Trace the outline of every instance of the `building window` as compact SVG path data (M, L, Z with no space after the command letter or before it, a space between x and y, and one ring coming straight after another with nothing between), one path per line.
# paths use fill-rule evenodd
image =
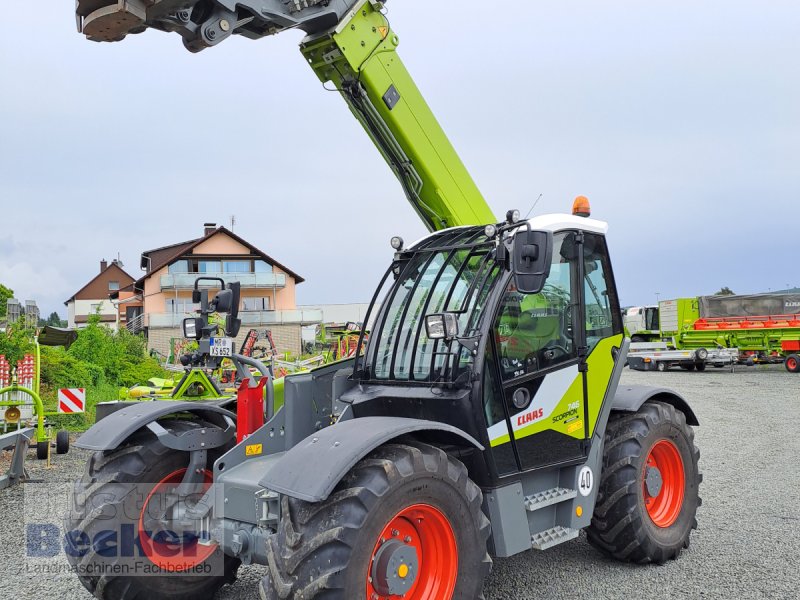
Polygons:
M91 304L90 307L90 314L95 314L101 311L102 303L97 303L99 304Z
M265 261L261 260L254 260L254 273L272 273L274 268L270 264Z
M109 281L108 286L109 291L117 291L121 288L120 287L119 281Z
M214 274L221 273L221 262L218 260L213 261L211 260L199 260L198 263L198 268L196 272L206 274Z
M200 274L241 273L272 273L273 269L272 265L263 260L257 259L234 259L226 260L221 258L219 259L184 259L178 260L169 265L168 270L171 274L193 273Z
M228 273L247 273L251 272L251 264L250 260L235 260L231 261L222 261L223 268L223 272Z
M177 273L175 274L184 273L189 273L189 264L187 260L179 260L169 265L168 270L169 273Z
M265 311L270 310L270 302L268 297L246 297L242 299L242 306L241 310L246 312L251 311Z

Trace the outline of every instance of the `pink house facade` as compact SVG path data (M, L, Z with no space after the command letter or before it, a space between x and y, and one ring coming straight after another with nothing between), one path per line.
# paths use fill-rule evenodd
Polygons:
M132 290L142 304L142 312L138 319L127 324L129 329L146 332L148 348L168 357L175 339L182 339L181 322L197 309L190 299L195 280L202 276L219 277L228 282L241 282L241 300L239 316L242 320L239 345L250 329L269 330L279 351L299 354L301 350L301 327L322 321L321 311L296 308L296 286L304 281L301 276L226 228L206 223L203 237L143 252L140 265L146 274L132 285ZM213 282L207 282L206 289L215 289Z

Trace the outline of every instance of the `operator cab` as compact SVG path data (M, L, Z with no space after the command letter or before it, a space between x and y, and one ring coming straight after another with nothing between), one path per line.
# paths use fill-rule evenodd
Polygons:
M404 249L401 238L392 238L396 256L371 307L377 314L366 350L357 360L353 378L360 384L344 396L356 416L385 414L447 422L474 436L488 449L483 454L491 480L480 482L483 486L526 470L552 465L555 460L584 460L622 339L622 320L605 239L606 223L573 215L547 215L522 222L510 218L500 225L457 227L432 234Z

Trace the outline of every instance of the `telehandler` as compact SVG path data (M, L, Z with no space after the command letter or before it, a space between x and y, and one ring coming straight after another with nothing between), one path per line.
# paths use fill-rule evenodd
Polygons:
M625 338L604 223L589 217L588 201L579 197L572 213L523 218L513 209L498 223L396 54L399 41L378 1L363 0L77 0L78 26L93 41L115 41L150 28L178 33L191 52L214 46L234 34L255 39L297 27L307 33L300 50L321 81L339 91L397 175L406 196L431 233L408 246L399 236L390 241L395 254L372 299L369 317L371 334L350 359L286 378L283 403L273 401L268 374L256 381L249 369L255 361L233 353L231 339L239 331L237 286L229 284L211 300L200 294L201 316L184 321L184 335L197 340L202 360L212 367L227 356L244 377L234 412L211 403L147 402L111 414L81 437L77 445L94 452L75 487L73 506L65 520L67 554L85 588L102 600L211 598L220 587L235 580L240 564L258 563L268 567L259 588L262 599L393 600L481 599L493 558L544 550L573 539L585 528L590 543L612 558L639 563L662 563L678 556L695 528L700 476L693 429L699 422L684 398L668 389L618 385L630 342ZM211 311L227 313L224 327L207 322Z

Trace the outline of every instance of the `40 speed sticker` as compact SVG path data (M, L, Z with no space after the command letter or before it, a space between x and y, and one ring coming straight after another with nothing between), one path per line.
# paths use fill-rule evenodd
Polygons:
M587 497L591 494L594 483L594 475L592 470L588 466L584 466L579 473L578 480L578 488L579 492L582 496Z

